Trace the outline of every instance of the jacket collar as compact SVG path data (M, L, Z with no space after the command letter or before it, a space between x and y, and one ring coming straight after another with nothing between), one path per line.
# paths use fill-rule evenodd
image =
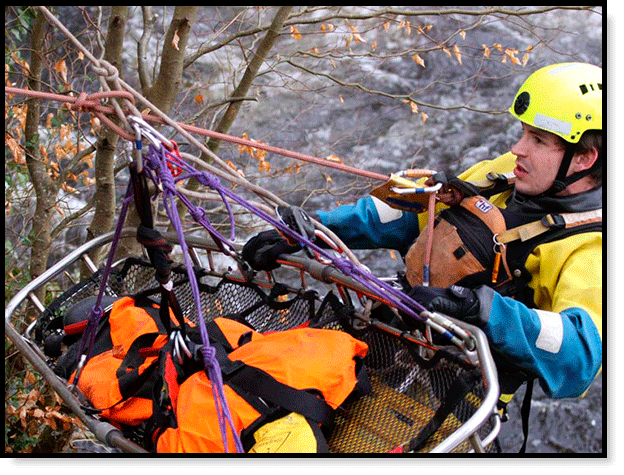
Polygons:
M522 194L515 189L507 200L507 209L533 214L534 213L552 213L583 212L602 208L602 186L581 193L560 197L554 197L546 196L534 197Z

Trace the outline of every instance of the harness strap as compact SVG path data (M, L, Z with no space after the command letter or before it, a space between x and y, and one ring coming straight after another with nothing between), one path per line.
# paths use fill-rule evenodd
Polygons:
M227 356L232 349L220 328L213 320L206 324L212 339L212 345L216 352L216 357L222 371L224 384L228 384L233 389L238 392L243 391L240 395L244 397L245 393L260 398L264 401L292 412L296 412L311 420L331 427L334 417L333 409L325 401L309 391L294 388L278 381L271 375L240 360L232 360Z
M488 198L494 195L510 189L514 184L516 180L515 174L512 172L503 173L489 172L484 180L469 183L479 189L479 194Z
M297 389L280 382L270 375L259 369L243 363L240 369L229 376L225 378L226 382L234 387L238 387L249 393L259 397L272 404L292 412L300 414L307 418L324 426L332 427L334 419L334 412L330 405L321 398L309 391Z
M579 226L602 221L602 209L598 209L585 212L573 213L551 214L546 215L542 219L516 227L498 235L497 239L499 243L504 244L517 240L526 241L553 229L562 228L570 229Z

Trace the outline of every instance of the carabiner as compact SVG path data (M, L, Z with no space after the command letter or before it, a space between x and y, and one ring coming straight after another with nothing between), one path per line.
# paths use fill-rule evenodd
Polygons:
M505 248L505 244L498 241L497 236L498 238L498 233L493 235L493 240L494 244L493 248L494 254L494 258L491 277L491 283L493 284L497 283L500 266L501 258L502 258L502 254Z
M172 147L172 143L170 140L148 123L141 117L135 116L129 116L128 119L132 122L140 127L143 135L150 139L155 146L159 146L159 141L168 147Z
M142 137L141 130L138 124L134 123L133 122L132 126L135 132L135 146L132 153L133 154L133 158L137 168L137 172L141 174L143 166L142 159Z

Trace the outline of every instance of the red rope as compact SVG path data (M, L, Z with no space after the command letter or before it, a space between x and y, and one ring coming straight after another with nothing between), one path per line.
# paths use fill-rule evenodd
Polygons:
M110 128L127 140L133 141L135 137L122 129L108 118L105 114L112 114L116 111L111 107L102 105L99 100L107 98L117 98L130 99L134 104L134 99L131 93L126 91L113 91L90 94L82 93L77 97L5 86L5 94L15 94L72 104L72 110L80 110L93 113ZM180 127L188 132L239 145L259 149L268 152L338 170L347 173L382 181L387 181L389 176L316 157L234 136L209 130L191 125L177 122ZM148 114L142 114L143 119L156 124L167 125L162 118Z
M90 94L82 93L77 97L46 92L30 90L5 86L5 94L14 94L66 103L71 104L71 110L77 110L91 112L110 128L127 140L134 140L134 136L124 130L106 116L115 112L112 107L102 105L99 100L109 98L118 98L127 99L134 103L134 98L131 93L124 91L109 91Z

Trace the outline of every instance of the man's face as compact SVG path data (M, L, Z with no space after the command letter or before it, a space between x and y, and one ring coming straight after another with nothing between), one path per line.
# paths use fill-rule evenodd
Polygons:
M522 122L523 134L519 141L512 147L511 151L516 157L516 167L514 171L517 179L515 185L516 189L520 192L527 195L537 195L549 189L555 179L565 151L560 139L556 135L529 125Z

